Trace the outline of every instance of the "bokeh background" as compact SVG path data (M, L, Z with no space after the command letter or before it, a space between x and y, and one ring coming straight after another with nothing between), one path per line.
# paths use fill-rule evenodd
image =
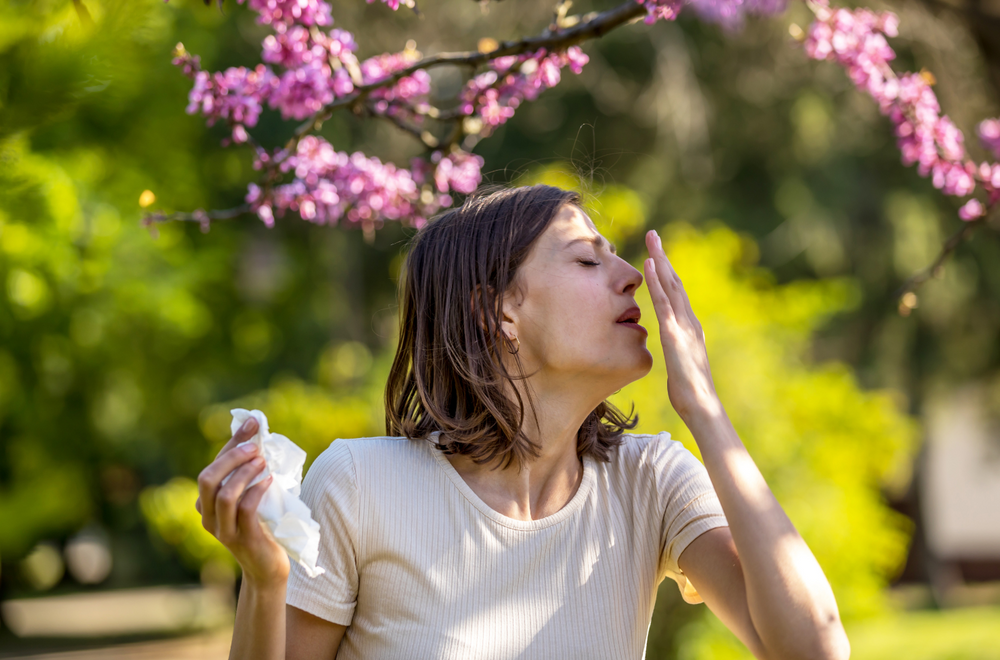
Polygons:
M311 460L337 438L383 434L382 389L396 343L396 281L410 230L390 222L367 241L359 230L317 226L289 216L268 230L254 216L214 223L206 234L191 222L142 227L141 195L149 210L185 211L236 206L254 177L250 149L222 147L227 130L184 113L190 82L169 61L178 41L210 70L258 63L264 30L243 5L205 6L197 0L1 0L0 16L0 656L223 658L227 654L238 568L225 549L200 527L194 479L227 439L231 407L261 408L276 429L306 449ZM941 276L918 289L918 305L901 313L894 293L906 278L933 261L944 239L960 228L956 204L900 163L889 124L834 64L808 61L788 31L810 22L806 7L792 1L787 13L729 33L685 15L676 24L631 25L584 46L591 60L580 76L569 75L476 147L491 184L546 182L582 190L597 224L627 260L642 262L644 230L659 229L705 328L715 381L734 424L786 510L813 549L834 587L856 658L1000 659L1000 243L989 225L958 249ZM933 71L944 110L971 136L978 119L1000 115L1000 3L996 0L903 0L871 6L900 14L900 67ZM356 0L335 6L336 26L354 32L363 56L398 50L411 38L424 53L474 48L480 38L508 39L538 32L553 16L546 2L448 0L420 3L420 14ZM648 644L649 659L742 658L750 656L704 607L685 605L669 580L662 585ZM321 130L336 148L403 162L420 151L414 139L390 127L340 113ZM619 406L637 405L641 431L667 430L698 451L667 399L661 355L651 375L614 396ZM266 110L254 135L266 145L280 144L295 127ZM434 75L441 95L454 94L462 79L453 71ZM651 304L643 291L638 301L651 320ZM573 11L610 6L583 1Z

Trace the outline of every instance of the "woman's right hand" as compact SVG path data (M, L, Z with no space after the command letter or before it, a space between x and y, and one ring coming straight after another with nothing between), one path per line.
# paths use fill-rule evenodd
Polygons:
M200 473L198 478L199 496L195 506L202 516L202 525L232 553L243 570L244 578L261 585L281 584L286 583L290 568L288 555L257 517L257 509L266 490L272 481L271 476L250 488L246 487L265 467L265 460L258 455L257 446L250 444L237 448L238 444L250 439L257 432L257 421L250 418L222 449L214 461ZM235 469L235 474L222 486L221 481Z

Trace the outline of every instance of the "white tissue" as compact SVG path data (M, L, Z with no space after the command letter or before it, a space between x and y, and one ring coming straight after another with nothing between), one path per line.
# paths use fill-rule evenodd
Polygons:
M258 410L232 409L231 433L235 434L248 418L254 417L258 424L257 433L247 441L238 445L255 444L266 463L264 470L247 485L248 489L272 474L273 478L258 507L258 518L267 525L275 539L288 553L291 559L299 563L311 578L324 574L326 570L317 566L320 536L320 525L313 520L310 509L299 497L306 452L283 435L269 432L268 422L264 413ZM232 476L231 472L221 483L225 484Z

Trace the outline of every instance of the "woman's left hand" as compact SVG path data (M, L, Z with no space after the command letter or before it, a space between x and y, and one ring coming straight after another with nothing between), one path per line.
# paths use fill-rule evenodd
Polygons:
M714 414L721 409L710 370L702 327L692 310L688 297L680 279L665 255L660 237L655 231L648 231L646 237L646 245L650 255L644 265L644 273L658 321L660 337L668 376L668 396L671 404L682 419L699 411Z

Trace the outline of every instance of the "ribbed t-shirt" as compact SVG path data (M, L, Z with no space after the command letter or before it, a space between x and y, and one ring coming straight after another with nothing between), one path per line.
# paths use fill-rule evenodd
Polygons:
M676 581L686 602L701 603L700 596L678 567L677 558L696 536L728 523L704 466L680 443L665 432L655 435L627 434L606 463L585 456L582 482L572 499L555 514L533 521L514 520L490 508L467 484L444 455L429 442L396 437L338 439L315 460L302 483L301 496L322 529L318 562L327 572L313 579L293 562L288 582L287 603L328 621L348 626L337 657L342 660L393 659L622 658L642 659L658 584L667 576Z

